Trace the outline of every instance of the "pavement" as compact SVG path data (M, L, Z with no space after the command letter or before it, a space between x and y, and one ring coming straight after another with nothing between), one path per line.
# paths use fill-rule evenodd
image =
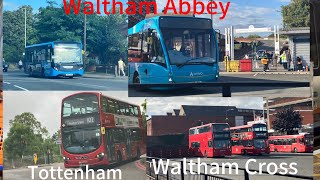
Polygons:
M286 163L288 164L293 163L297 164L293 166L298 170L297 175L310 176L310 178L313 174L313 158L312 153L271 153L270 155L256 156L248 156L234 155L230 157L220 158L200 158L200 163L204 163L208 164L208 172L212 168L217 166L210 166L211 163L216 163L220 165L220 167L224 163L237 163L239 170L237 175L235 170L232 171L232 174L229 173L229 169L226 170L224 174L222 168L219 168L217 176L222 177L228 178L236 180L244 180L244 174L241 168L245 168L245 166L249 159L255 159L257 162L250 162L248 168L249 166L250 172L254 170L259 171L259 166L261 166L261 170L267 171L268 167L267 168L268 164L274 164L268 168L269 170L274 171L276 165L278 168L278 172L284 171L279 168L281 163ZM285 177L281 176L266 174L260 175L249 175L250 180L257 180L255 179L264 180L268 180L273 178L282 180L289 179L295 179L293 178ZM194 162L198 162L198 158L187 158L187 162L193 161ZM183 159L171 159L170 164L177 162ZM190 174L184 177L188 179L192 179ZM204 173L204 166L200 166L201 168L201 172ZM194 171L198 166L198 164L193 166ZM290 169L288 166L283 166L285 167ZM213 172L217 172L216 168ZM292 172L292 169L289 171ZM265 165L262 164L265 163Z
M115 170L117 169L121 170L122 174L122 180L140 180L145 179L145 169L140 169L142 168L137 166L137 162L135 161L136 162L131 162L119 166L109 167ZM4 170L3 177L6 180L27 180L32 179L32 169L30 168L25 167L23 168L7 170ZM56 164L52 164L49 166L40 166L36 169L34 171L34 180L39 180L46 175L45 170L50 172L48 174L50 175L45 179L55 179L53 178L59 179L58 177L58 173L53 173L53 176L51 176L50 170L52 166L55 170L59 167L65 171L66 170L63 165L63 163L54 163ZM91 180L99 178L97 178L100 173L101 172L96 170L93 177L91 173L90 172L88 178L85 177L85 174L83 179ZM105 177L107 177L104 179L113 179L112 173L110 173L108 168L104 168ZM80 173L78 173L76 179L74 174L72 180L77 179L81 179ZM61 174L63 178L63 173L61 173ZM119 179L118 177L115 179ZM74 173L74 168L73 171Z
M67 78L50 78L30 77L22 71L12 69L7 72L3 73L3 89L6 91L67 91L126 91L128 86L128 82L127 77L116 77L113 75L101 73L85 73L84 77L75 77L71 79Z
M221 73L218 82L240 82L244 84L243 86L231 87L232 96L246 96L267 97L271 98L284 97L311 97L311 91L310 87L285 87L285 85L282 87L273 87L261 85L259 86L245 86L246 83L275 83L300 82L311 82L311 76L309 73L299 72L292 72L272 73L268 72L266 73L262 72L248 73L234 72L236 73ZM129 89L129 97L155 97L178 96L184 96L188 95L201 96L211 96L222 97L222 87L195 87L191 88L162 90L149 90L151 89L143 90Z

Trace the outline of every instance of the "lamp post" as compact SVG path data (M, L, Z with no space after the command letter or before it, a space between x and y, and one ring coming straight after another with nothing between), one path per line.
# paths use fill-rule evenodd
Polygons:
M233 108L231 109L227 109L225 113L226 113L226 117L225 120L228 121L228 111L230 111L235 110Z

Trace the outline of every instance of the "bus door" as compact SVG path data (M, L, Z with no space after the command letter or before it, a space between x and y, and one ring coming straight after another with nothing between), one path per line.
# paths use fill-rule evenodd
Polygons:
M163 52L164 52L161 44L160 37L156 29L149 29L143 32L142 60L143 62L147 62L147 66L145 66L145 68L142 73L148 78L150 82L154 84L159 83L165 83L169 82L168 73L169 75L169 69L168 71L166 60Z
M113 139L114 141L114 133L113 129L106 129L105 138L105 143L107 155L107 157L110 162L115 162L116 160L116 156L114 143Z

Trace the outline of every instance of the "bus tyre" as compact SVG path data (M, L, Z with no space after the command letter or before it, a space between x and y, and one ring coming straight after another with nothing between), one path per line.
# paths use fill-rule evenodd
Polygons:
M297 148L294 148L293 152L296 153L297 153Z
M276 150L275 148L274 152L278 152L277 148Z
M136 84L140 84L140 78L138 74L136 72L133 79L133 83Z
M247 150L244 150L244 155L248 155Z
M204 157L207 158L208 156L206 150L204 153Z

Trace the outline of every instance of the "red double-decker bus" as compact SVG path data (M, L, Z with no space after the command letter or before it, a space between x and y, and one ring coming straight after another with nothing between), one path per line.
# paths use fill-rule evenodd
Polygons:
M310 134L299 134L297 135L292 135L274 136L270 136L269 139L269 143L270 151L273 152L287 152L302 153L309 152L309 153L313 152L313 136Z
M79 167L84 168L88 165L90 167L105 165L108 165L138 158L145 153L145 135L144 130L142 127L142 118L139 106L128 103L111 98L98 93L85 92L71 95L63 99L62 104L61 117L62 152L64 160L64 166L67 168Z
M191 128L189 130L189 147L192 151L194 155L194 156L205 157L216 157L231 156L230 133L230 128L228 124L226 123L210 123L212 124L208 124Z
M234 127L230 128L231 132L232 154L242 154L246 155L248 154L252 155L269 154L270 152L268 145L268 135L267 128L266 124L260 123L256 123L258 124L253 124Z

